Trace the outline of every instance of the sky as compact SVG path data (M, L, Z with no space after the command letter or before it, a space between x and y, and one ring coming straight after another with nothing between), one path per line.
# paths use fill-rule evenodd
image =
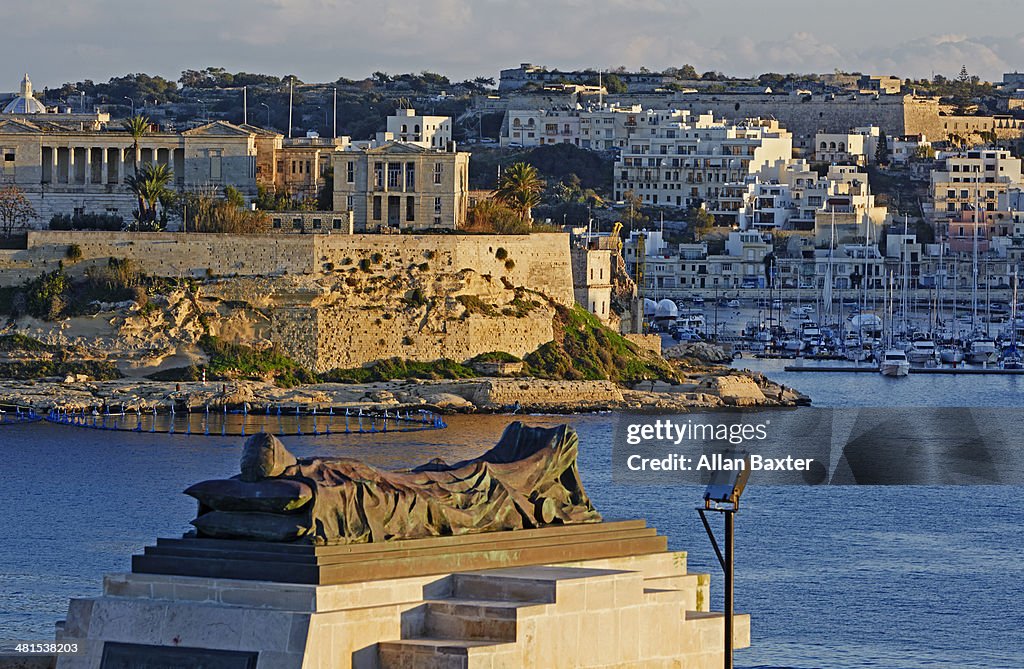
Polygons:
M0 91L15 91L22 74L28 71L36 88L89 79L99 82L134 71L177 79L182 70L214 66L237 71L295 75L307 82L330 82L342 76L359 80L375 71L394 73L436 71L458 80L479 76L498 78L499 70L527 62L565 70L586 67L660 70L692 63L699 71L716 70L735 76L754 76L766 72L831 72L837 69L912 77L957 76L962 65L985 80L1000 80L1004 72L1024 70L1024 3L1020 0L889 0L731 0L727 2L676 0L77 0L7 1L0 38Z

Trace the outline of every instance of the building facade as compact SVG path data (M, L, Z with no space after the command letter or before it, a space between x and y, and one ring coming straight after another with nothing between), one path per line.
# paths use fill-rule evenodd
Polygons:
M94 213L113 213L129 219L137 204L125 181L138 167L150 163L165 164L173 173L172 188L179 191L220 190L229 185L238 189L247 199L256 196L257 176L256 172L257 134L251 130L222 121L218 121L182 132L165 132L155 127L139 139L137 152L131 135L124 129L106 125L97 130L71 126L47 120L48 115L39 115L31 119L0 119L0 153L3 157L0 184L15 186L24 192L38 214L34 227L44 227L54 214Z
M334 210L338 212L352 212L356 232L387 229L402 230L462 229L465 224L469 198L468 181L469 153L429 149L418 145L389 142L379 146L375 144L355 145L334 154Z
M632 191L647 205L686 208L704 205L724 225L736 223L746 182L751 177L760 177L766 180L777 179L779 173L792 159L792 137L775 122L753 119L738 125L715 119L710 114L691 119L660 123L649 137L635 137L621 152L615 161L614 190L616 200L623 200L627 191Z

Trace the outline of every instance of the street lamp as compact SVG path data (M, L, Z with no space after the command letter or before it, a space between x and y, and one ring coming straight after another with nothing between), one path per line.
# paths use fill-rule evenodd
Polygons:
M123 99L129 100L131 104L131 114L134 118L135 114L135 104L133 99L125 95Z
M270 130L270 113L271 111L269 106L265 103L260 103L260 105L266 108L267 112L267 116L266 129Z
M743 460L743 467L738 470L716 470L712 475L703 496L705 506L696 508L724 572L724 669L733 669L733 639L734 536L734 516L738 512L740 498L749 477L750 467L750 459L748 454ZM725 523L725 547L724 556L719 546L706 516L706 511L715 511L723 514Z

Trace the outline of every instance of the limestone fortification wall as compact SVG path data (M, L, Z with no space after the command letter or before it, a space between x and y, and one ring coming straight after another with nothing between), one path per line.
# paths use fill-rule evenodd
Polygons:
M504 351L521 357L554 338L553 309L546 298L570 307L574 302L568 238L559 233L513 236L457 235L186 235L178 233L125 233L30 231L27 250L0 250L0 285L14 285L56 267L63 260L72 274L82 274L89 265L106 264L110 257L133 259L143 273L159 276L220 277L202 288L205 301L218 310L210 324L210 333L251 345L266 345L266 331L237 335L245 329L222 327L238 309L233 303L249 304L270 318L269 338L297 361L318 372L359 366L383 358L397 357L422 361L450 358L462 362L484 352ZM82 253L75 263L67 263L67 249L74 244Z
M423 327L423 313L399 313L386 320L381 317L386 309L357 311L333 308L297 308L275 310L273 333L274 341L293 358L316 372L324 372L332 369L357 367L376 360L397 357L411 360L430 361L445 357L463 362L479 354L499 350L522 357L553 338L553 314L550 307L543 306L521 317L490 317L479 315L451 318L437 326Z
M12 285L56 268L71 245L77 245L83 254L77 266L106 261L111 257L136 260L141 271L155 276L278 276L286 274L325 274L367 260L370 272L393 272L415 263L436 271L451 272L468 269L544 294L567 306L573 304L572 279L567 235L556 233L519 235L245 235L50 231L29 231L27 250L0 250L0 285ZM378 253L381 261L373 262Z

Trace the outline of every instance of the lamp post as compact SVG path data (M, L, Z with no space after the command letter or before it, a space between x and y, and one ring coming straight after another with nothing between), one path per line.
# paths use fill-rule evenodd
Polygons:
M740 470L716 470L712 475L704 494L704 507L696 507L700 517L724 572L724 669L733 669L734 567L734 516L738 512L740 498L749 477L750 467L749 455L744 457L743 466ZM723 555L706 516L706 510L724 514L725 536L725 550Z
M133 99L125 95L123 99L129 100L131 104L131 114L134 118L135 114L135 104Z
M261 106L266 108L267 112L267 116L266 129L270 130L270 113L271 111L269 106L265 103L260 103Z

